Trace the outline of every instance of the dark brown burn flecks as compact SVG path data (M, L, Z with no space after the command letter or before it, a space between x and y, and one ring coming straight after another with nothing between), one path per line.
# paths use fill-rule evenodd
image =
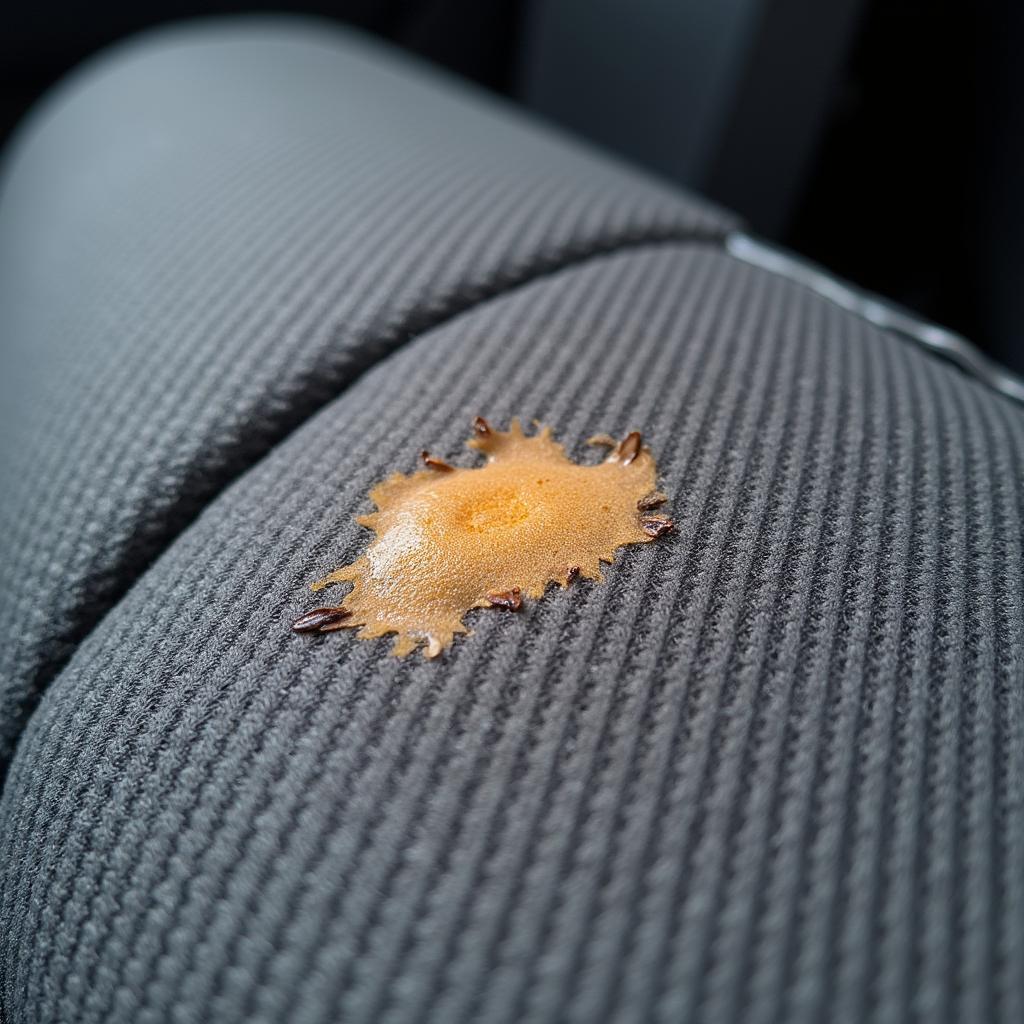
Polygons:
M626 436L618 446L616 453L617 458L625 465L632 463L640 453L642 446L642 439L641 434L637 431L632 431Z
M491 606L503 608L512 611L518 611L522 605L521 596L521 591L519 587L514 587L507 591L493 593L487 594L487 599Z
M638 431L592 437L591 443L606 446L599 458L574 461L546 425L527 435L517 418L504 431L470 412L469 448L487 456L472 467L458 467L423 451L412 473L392 473L368 492L378 511L356 519L377 535L360 557L313 583L315 592L335 583L352 587L337 608L317 608L295 620L294 630L314 637L350 626L365 640L397 633L393 653L402 657L420 648L428 659L438 656L467 630L463 617L473 609L513 612L539 625L529 613L532 600L542 598L551 586L577 588L565 597L585 597L591 588L582 581L602 582L602 563L613 564L621 547L652 542L672 529L671 521L650 511L660 504L656 461Z
M313 609L296 618L292 624L292 628L295 632L303 633L329 632L340 627L341 623L352 614L349 610L341 606L323 607Z
M656 515L646 515L641 518L641 525L644 531L649 535L653 537L660 537L671 532L674 528L674 524L672 520L664 516Z
M442 472L449 472L453 471L454 467L440 459L433 457L427 450L423 450L420 454L421 459L425 466L430 469Z
M638 510L644 512L652 510L659 507L668 501L667 495L661 492L654 491L638 501L637 506Z

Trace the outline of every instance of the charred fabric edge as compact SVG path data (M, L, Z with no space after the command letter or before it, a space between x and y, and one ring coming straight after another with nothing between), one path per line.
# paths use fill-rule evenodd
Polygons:
M292 622L291 629L298 633L327 633L343 628L345 620L351 616L351 611L343 605L315 608L302 614ZM636 509L641 513L640 520L641 528L651 537L657 539L674 531L674 522L666 516L648 514L649 510L663 505L669 499L662 492L654 491L636 502ZM603 435L591 439L591 443L603 444L615 448L615 457L625 465L630 465L644 448L641 432L633 430L620 443ZM489 593L486 598L491 606L517 612L522 608L521 587L515 586L509 590ZM455 467L430 455L429 450L421 450L420 455L421 461L429 469L446 473L454 471ZM487 418L477 415L472 422L474 433L480 437L492 435L493 429ZM580 565L570 565L566 585L573 583L580 575Z

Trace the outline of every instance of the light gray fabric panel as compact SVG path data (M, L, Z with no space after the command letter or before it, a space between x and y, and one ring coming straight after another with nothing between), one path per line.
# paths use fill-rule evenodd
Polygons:
M33 716L13 764L0 814L2 991L10 1021L586 1022L1020 1021L1024 1016L1024 752L1021 519L1024 420L1019 410L945 364L790 283L704 246L666 245L591 260L490 302L403 347L309 421L210 505L81 646ZM313 602L307 582L355 555L367 538L351 517L367 509L366 489L390 471L413 469L420 447L460 461L469 419L480 412L502 424L513 413L550 423L578 455L590 433L643 428L659 459L679 531L672 540L623 552L604 586L577 585L514 614L474 613L473 635L436 663L390 657L389 642L293 635L288 622Z
M719 237L731 219L528 124L504 107L384 50L316 24L283 20L214 24L168 30L121 47L78 73L42 106L10 156L0 201L0 387L3 405L0 469L0 772L40 690L101 615L209 498L376 359L419 331L504 288L590 253L660 238Z

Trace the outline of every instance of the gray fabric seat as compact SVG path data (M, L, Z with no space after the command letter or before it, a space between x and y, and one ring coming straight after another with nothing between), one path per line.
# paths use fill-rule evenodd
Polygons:
M512 114L347 37L308 26L258 23L185 29L136 42L78 76L31 123L9 165L0 215L6 399L3 712L12 758L0 810L2 1002L7 1021L709 1021L1006 1020L1024 1013L1024 841L1022 713L1021 410L946 364L788 281L730 258L720 244L734 220L523 124ZM510 615L474 614L473 633L438 662L390 657L388 641L296 637L287 626L310 603L307 582L356 555L367 537L353 519L382 475L412 468L421 447L462 462L461 442L474 415L547 421L577 456L591 433L642 428L658 456L678 530L671 542L623 552L602 586L580 584Z
M0 308L5 318L2 374L6 400L3 487L8 517L0 617L10 641L0 652L0 763L42 689L82 637L207 500L376 360L430 326L518 283L584 257L656 239L719 238L735 220L709 206L665 190L517 119L510 111L420 67L315 23L285 19L171 29L132 42L80 71L39 110L9 160L0 212Z

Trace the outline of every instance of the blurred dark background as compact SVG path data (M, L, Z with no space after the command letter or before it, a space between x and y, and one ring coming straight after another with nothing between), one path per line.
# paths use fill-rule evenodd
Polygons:
M106 44L159 22L201 15L263 10L293 10L351 23L439 63L632 160L740 211L756 231L969 337L1001 361L1024 372L1024 81L1019 54L1024 40L1024 5L1014 0L425 0L340 0L297 4L152 2L75 4L58 0L40 0L8 10L0 43L0 138L5 137L34 100L67 70Z

